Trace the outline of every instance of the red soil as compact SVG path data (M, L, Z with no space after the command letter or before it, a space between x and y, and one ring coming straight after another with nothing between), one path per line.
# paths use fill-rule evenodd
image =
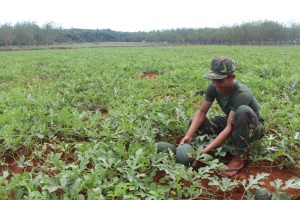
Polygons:
M151 78L155 79L158 75L157 73L149 73L145 72L141 74L141 78Z

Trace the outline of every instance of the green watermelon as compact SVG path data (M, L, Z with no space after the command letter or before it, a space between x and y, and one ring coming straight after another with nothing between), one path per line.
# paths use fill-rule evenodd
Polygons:
M158 154L160 152L169 152L168 148L169 149L175 154L176 153L176 149L175 145L172 144L167 142L159 141L161 142L157 142L156 144L157 146L157 150Z
M254 199L257 200L271 200L272 197L267 189L263 188L259 188L261 189L256 189L254 193Z
M185 165L186 166L191 166L194 161L195 161L196 153L193 147L189 144L185 143L186 144L179 145L177 148L176 153L176 157L178 162Z

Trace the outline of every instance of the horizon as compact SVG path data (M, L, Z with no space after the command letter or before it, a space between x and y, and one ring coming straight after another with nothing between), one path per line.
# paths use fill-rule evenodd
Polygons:
M253 21L246 21L239 24L225 25L224 25L217 27L196 27L198 28L190 27L180 27L168 29L162 29L158 30L158 29L153 30L135 31L125 31L115 30L108 28L88 28L72 27L66 28L59 26L60 24L56 22L52 21L53 25L56 25L57 28L60 28L64 30L76 29L87 30L110 30L116 32L133 32L131 33L138 32L144 32L161 31L165 31L181 29L206 29L204 28L212 29L216 29L220 28L225 27L242 26L241 25L249 23L270 22L281 24L287 26L292 23L295 24L300 25L300 22L297 22L293 20L291 21L285 22L281 22L273 20L257 20ZM40 24L34 21L24 20L23 21L19 21L14 23L8 22L3 23L1 24L0 22L0 26L4 25L5 24L9 24L14 26L18 23L27 23L25 22L33 23L41 27L46 23L51 23L49 22L44 22Z

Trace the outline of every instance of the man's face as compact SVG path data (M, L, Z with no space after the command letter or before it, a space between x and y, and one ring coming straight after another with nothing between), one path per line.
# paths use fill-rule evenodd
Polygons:
M222 79L212 79L212 83L213 83L217 91L218 92L224 94L224 95L229 94L232 88L233 83L234 75L230 75L232 76L228 76Z

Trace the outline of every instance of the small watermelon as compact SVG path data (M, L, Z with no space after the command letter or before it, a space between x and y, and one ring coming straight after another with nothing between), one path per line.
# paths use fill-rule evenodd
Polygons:
M185 143L177 147L176 153L176 157L178 162L185 165L186 166L191 166L194 161L195 161L196 153L193 147L189 144Z
M271 200L272 198L272 196L271 196L269 191L268 190L264 188L259 188L261 189L256 189L254 193L254 199L257 200Z
M159 141L161 142L157 142L156 144L157 146L157 150L158 154L160 152L169 152L168 148L169 149L175 154L176 153L176 149L175 145L172 144L167 142Z

